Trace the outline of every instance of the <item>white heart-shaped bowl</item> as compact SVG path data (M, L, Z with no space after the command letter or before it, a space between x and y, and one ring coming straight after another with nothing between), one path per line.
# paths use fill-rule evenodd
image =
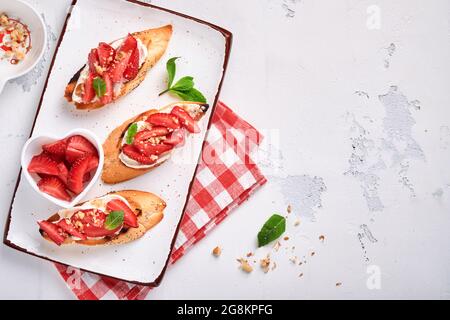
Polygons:
M72 207L78 203L94 185L100 176L103 167L104 159L104 155L102 145L97 136L92 132L88 130L79 128L81 129L75 129L60 137L56 137L51 135L41 135L30 138L25 144L22 150L21 161L22 171L27 180L35 191L48 200L61 207L67 208ZM40 154L42 151L42 145L74 135L81 135L86 138L97 148L99 157L99 165L94 175L85 187L82 192L75 197L70 202L58 199L50 195L39 190L37 183L40 177L36 174L30 174L27 169L28 166L33 156Z
M27 3L20 0L2 0L0 3L0 13L4 13L13 18L17 18L22 22L27 25L30 31L31 35L32 46L30 50L23 61L16 65L14 65L7 63L0 63L0 93L8 80L16 78L25 74L33 69L42 57L47 46L47 31L42 17L36 10Z

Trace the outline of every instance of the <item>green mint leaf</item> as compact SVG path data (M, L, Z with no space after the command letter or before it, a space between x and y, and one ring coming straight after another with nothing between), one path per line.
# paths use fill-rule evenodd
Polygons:
M187 76L180 79L171 87L170 86L170 90L181 91L183 92L188 91L194 87L194 84L193 77L189 76Z
M176 71L176 66L175 61L180 57L174 57L170 59L169 59L166 64L166 68L168 73L168 87L169 89L172 85L173 81L175 77Z
M104 226L106 230L113 230L117 228L123 224L124 218L124 212L121 210L117 211L113 211L108 214L105 220Z
M195 102L206 103L206 99L202 93L196 89L194 88L189 89L191 90L185 91L174 90L170 89L169 91L179 96L182 100Z
M286 225L286 221L284 217L277 214L274 214L267 220L261 229L257 236L258 240L258 247L263 246L275 240L281 236L285 231Z
M137 123L134 123L129 126L129 127L126 134L126 143L128 144L132 144L134 139L135 134L136 135L138 128Z
M100 77L96 77L93 81L93 87L96 94L99 98L103 97L105 95L106 91L106 85L105 81L101 78Z

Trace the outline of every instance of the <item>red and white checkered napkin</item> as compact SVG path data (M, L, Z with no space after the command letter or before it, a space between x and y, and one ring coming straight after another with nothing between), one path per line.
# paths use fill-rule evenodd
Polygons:
M190 197L187 206L170 260L170 265L184 255L187 249L204 237L206 233L228 216L229 212L243 202L259 187L267 181L249 156L251 150L260 144L262 137L258 131L238 116L224 104L219 102L213 116L211 125L203 151L202 156L193 184ZM100 276L57 264L56 264L58 270L70 288L79 299L143 299L152 288Z

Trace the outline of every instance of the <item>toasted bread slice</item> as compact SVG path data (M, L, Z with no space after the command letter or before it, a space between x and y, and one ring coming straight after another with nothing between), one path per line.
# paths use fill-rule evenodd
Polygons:
M123 96L124 96L137 87L144 79L149 69L154 66L164 53L167 47L172 34L172 25L167 25L156 29L150 29L132 34L134 37L140 39L147 48L148 50L148 54L146 59L135 78L127 82L123 85L119 94L115 96L113 102ZM86 110L96 109L105 106L100 100L86 104L74 102L72 98L78 79L84 67L84 65L72 78L66 87L65 92L65 97L67 101L73 103L77 109Z
M137 216L139 226L136 228L123 229L118 235L112 238L107 237L100 239L76 240L70 237L65 240L63 244L101 245L114 244L124 244L140 238L149 230L160 222L163 218L163 211L167 204L160 198L154 194L148 192L133 190L121 190L123 191L112 192L108 194L113 195L119 195L126 199L130 205L132 210ZM46 220L50 222L58 221L62 218L57 213ZM46 233L40 230L41 235L47 240L51 241L46 234Z
M160 111L157 109L152 109L136 116L126 121L121 125L112 131L106 140L103 145L104 155L104 164L102 174L102 181L108 184L113 184L129 180L146 173L152 170L164 162L163 161L150 168L138 169L129 167L123 164L119 157L121 149L122 140L126 131L131 124L149 116L149 115ZM163 108L163 109L178 105L196 104L201 106L202 110L202 114L205 114L209 106L204 103L183 101L171 104ZM197 120L199 120L201 115Z

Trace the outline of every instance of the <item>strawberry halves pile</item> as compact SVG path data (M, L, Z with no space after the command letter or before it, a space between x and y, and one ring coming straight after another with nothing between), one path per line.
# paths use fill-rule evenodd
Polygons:
M122 152L130 158L144 165L150 165L155 163L160 156L172 150L175 146L184 144L184 128L192 133L199 133L200 129L198 125L188 112L179 106L175 106L170 113L154 113L147 117L146 122L151 126L136 133L133 140L122 146Z
M90 51L88 59L89 74L81 90L83 103L90 103L97 95L103 105L109 103L114 99L113 87L115 83L128 81L133 79L137 76L139 69L139 61L140 55L136 38L129 34L125 39L119 48L115 49L109 44L102 42L95 48ZM100 79L103 87L100 96L94 88L94 81L96 78Z
M71 201L72 197L82 192L84 188L84 184L91 180L91 172L95 172L99 164L99 159L98 152L95 146L83 136L79 135L75 135L42 146L42 153L33 157L27 169L29 173L34 173L39 175L40 179L37 184L40 190L56 198L67 201Z
M70 236L81 240L85 240L89 238L96 238L111 237L119 233L122 228L138 228L137 216L133 211L126 203L119 199L112 199L106 205L106 212L95 208L82 209L74 213L71 217L62 219L54 222L46 221L42 221L38 222L40 227L55 244L60 245ZM123 221L117 226L109 229L105 223L109 214L115 211L119 211L123 212Z

